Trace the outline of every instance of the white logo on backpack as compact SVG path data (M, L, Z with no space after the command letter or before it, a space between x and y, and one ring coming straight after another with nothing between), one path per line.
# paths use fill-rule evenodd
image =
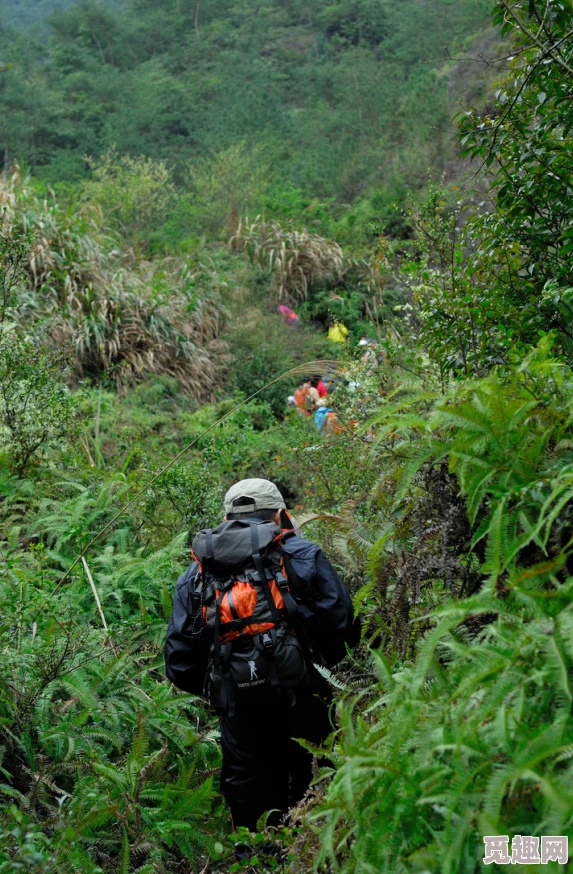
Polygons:
M249 660L247 664L250 670L250 681L258 679L258 677L256 665L254 660Z

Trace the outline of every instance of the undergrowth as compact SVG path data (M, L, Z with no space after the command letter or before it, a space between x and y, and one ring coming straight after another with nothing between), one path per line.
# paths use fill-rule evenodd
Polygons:
M172 202L171 170L140 159L105 160L71 208L17 172L2 181L0 253L0 871L25 870L39 874L178 874L237 871L232 842L240 837L260 851L250 866L262 871L455 874L481 871L484 835L570 835L573 820L572 771L573 389L570 327L571 270L571 7L559 2L521 4L500 0L493 16L512 44L508 78L500 84L493 110L467 111L460 119L462 146L482 167L491 210L475 197L456 206L436 188L398 222L409 232L397 241L379 235L364 260L349 259L336 241L273 217L248 222L231 209L232 247L197 248L188 258L150 254L140 236L153 226L153 205ZM234 836L216 784L220 762L216 720L200 699L179 693L165 682L161 652L175 581L188 562L188 535L221 519L222 496L233 481L253 475L276 481L304 532L321 543L349 588L362 621L362 641L335 673L324 671L336 694L327 766L317 767L313 787L278 833ZM320 435L312 419L286 407L297 379L277 383L245 402L282 372L321 356L338 359L332 401L338 420L335 433ZM379 338L378 350L328 345L322 325L330 312L347 319L355 340L363 329ZM274 311L281 295L320 325L287 330ZM116 231L86 199L90 191L109 207ZM164 465L194 441L180 463L158 477ZM204 167L204 195L221 183Z

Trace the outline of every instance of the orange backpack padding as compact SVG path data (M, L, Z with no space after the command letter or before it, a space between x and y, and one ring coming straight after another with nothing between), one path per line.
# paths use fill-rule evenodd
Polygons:
M203 605L203 620L208 627L214 620L212 614L218 604L220 616L220 630L219 639L223 641L232 640L241 635L253 635L273 627L274 621L256 621L258 592L257 587L247 580L236 579L232 584L231 588L224 592L222 598L220 589L214 587L213 597L210 601L209 606ZM278 610L284 610L284 601L275 578L268 581L274 602ZM236 626L239 620L244 622L240 629Z
M294 396L297 408L306 415L309 415L309 410L312 405L310 399L310 387L300 387L295 390Z
M290 588L281 547L286 533L273 523L256 520L241 519L224 522L216 528L199 532L193 542L192 553L199 566L200 580L196 593L200 599L201 615L211 641L211 667L210 677L216 703L221 710L233 711L236 696L266 687L278 686L290 688L297 684L307 671L301 644L295 631L297 606Z

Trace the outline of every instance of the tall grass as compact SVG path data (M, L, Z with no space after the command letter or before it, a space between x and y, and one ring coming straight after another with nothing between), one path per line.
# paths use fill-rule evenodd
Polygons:
M217 287L217 280L204 265L192 270L185 262L175 259L165 259L151 262L141 260L131 251L123 251L115 237L105 231L101 214L95 207L88 205L79 210L63 209L51 192L42 198L30 181L16 172L0 181L0 208L2 234L15 236L24 235L30 240L30 254L20 285L15 318L29 327L31 323L42 324L56 345L69 347L73 354L77 377L98 377L112 368L116 382L121 384L145 372L176 376L186 394L199 401L210 400L224 378L227 349L218 336L224 309Z

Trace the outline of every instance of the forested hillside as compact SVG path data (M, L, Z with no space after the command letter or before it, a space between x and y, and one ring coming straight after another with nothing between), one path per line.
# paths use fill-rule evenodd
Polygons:
M298 216L308 208L316 221L333 212L335 216L362 197L365 202L359 218L378 222L389 215L394 198L426 184L430 171L438 179L456 154L450 118L457 99L474 99L483 85L485 64L475 63L464 93L455 93L445 59L470 47L489 27L487 1L357 0L273 3L180 0L169 4L128 0L121 4L80 2L50 19L49 33L14 32L14 8L6 7L0 45L2 108L0 148L6 170L17 159L52 184L89 176L90 163L115 150L118 155L144 155L172 167L177 181L189 194L177 212L178 228L197 235L218 233L217 216L206 215L205 200L220 199L222 187L239 213L255 215L266 208L276 216Z
M69 7L74 0L2 0L0 7L3 22L17 30L25 30L31 26L36 25L45 26L47 18L53 13Z
M573 8L560 0L496 0L492 9L480 0L366 0L145 2L3 3L0 46L0 645L0 874L197 874L279 870L287 874L477 874L484 864L484 836L507 836L489 862L567 872L568 860L546 838L572 836L573 573L573 292ZM178 691L166 680L162 651L176 580L189 563L190 535L221 520L225 490L247 476L273 479L304 533L323 547L351 594L361 639L338 666L320 671L332 690L331 735L315 755L313 786L277 827L260 820L257 833L235 832L219 788L221 741L215 714L200 697ZM291 401L304 375L324 377L328 419Z

